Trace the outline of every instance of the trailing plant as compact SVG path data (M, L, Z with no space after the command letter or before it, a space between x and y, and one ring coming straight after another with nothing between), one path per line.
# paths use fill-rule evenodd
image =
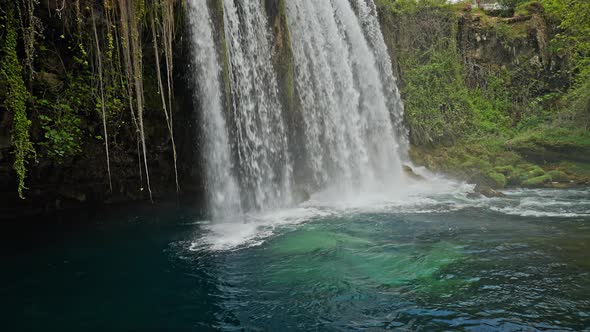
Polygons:
M29 161L35 157L35 150L30 140L30 135L29 130L31 123L27 116L27 101L29 97L23 78L23 70L17 55L17 47L18 35L13 12L10 7L6 17L4 44L2 46L4 53L0 62L0 75L7 85L7 91L5 105L8 111L12 113L13 117L12 142L14 149L15 160L13 164L13 168L17 175L18 184L17 189L20 197L24 199L25 181L27 174L27 165Z

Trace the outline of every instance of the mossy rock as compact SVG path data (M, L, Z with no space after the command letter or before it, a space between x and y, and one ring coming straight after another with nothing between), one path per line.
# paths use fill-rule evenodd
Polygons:
M567 162L563 162L558 165L558 169L564 172L570 179L572 181L577 184L581 185L585 185L590 184L590 163L579 163Z
M524 169L524 171L519 174L520 181L523 182L527 181L527 180L542 176L546 174L545 172L540 166L536 165L530 165Z
M494 181L494 188L504 188L507 184L507 180L505 176L503 174L495 172L493 172L488 174L490 178Z
M563 183L565 182L569 182L570 180L569 176L564 172L559 170L553 170L547 173L551 178L553 182L559 182Z
M507 178L507 184L511 186L520 186L523 180L523 175L526 171L524 169L517 167L518 168L514 168L514 172L508 175Z
M553 181L552 180L551 176L548 174L544 174L546 175L539 176L525 180L522 184L527 187L542 187L546 184L548 184Z
M402 169L403 169L404 174L409 178L415 180L424 181L425 179L424 177L420 175L415 173L415 172L411 167L407 165L403 165Z
M590 162L590 132L583 130L570 130L562 128L558 129L543 129L525 133L507 142L506 147L517 152L521 155L529 160L536 162L557 162L567 160L586 162Z
M502 174L505 176L510 176L514 174L515 173L515 169L512 165L509 165L505 166L498 166L494 167L494 171L498 173Z
M493 189L497 189L504 188L507 183L507 179L503 174L492 171L485 172L480 172L472 176L468 181L471 183L482 186L489 187Z

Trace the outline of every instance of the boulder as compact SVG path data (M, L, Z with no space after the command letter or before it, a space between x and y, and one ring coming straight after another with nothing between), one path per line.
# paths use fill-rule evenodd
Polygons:
M552 182L552 178L549 174L545 174L545 175L534 177L527 180L522 183L524 187L542 187Z
M407 165L403 165L403 170L404 174L410 178L415 180L424 181L425 179L424 177L420 175L415 173L413 169L409 166Z
M476 185L474 192L475 193L482 195L489 198L498 197L505 197L505 194L501 192L495 190L488 186L482 185Z

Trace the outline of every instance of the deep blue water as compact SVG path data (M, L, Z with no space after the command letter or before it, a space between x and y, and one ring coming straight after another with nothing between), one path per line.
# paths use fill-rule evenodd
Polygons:
M203 221L196 210L171 208L128 208L115 211L91 211L33 223L6 224L0 238L3 245L0 279L0 323L4 331L34 330L53 331L305 331L581 331L590 329L590 189L564 191L546 190L511 192L507 198L470 200L457 194L423 198L409 204L394 203L342 208L313 205L253 218L245 225L218 225Z

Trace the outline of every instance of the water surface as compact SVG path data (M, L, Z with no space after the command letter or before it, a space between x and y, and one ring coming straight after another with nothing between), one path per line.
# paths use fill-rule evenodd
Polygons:
M3 247L0 289L3 330L47 330L64 331L145 330L198 331L218 330L291 331L311 330L418 331L456 330L463 331L581 331L590 327L590 189L513 191L501 199L468 199L462 186L455 189L394 199L336 200L326 202L316 198L297 208L249 217L248 224L215 224L201 220L196 211L179 209L131 208L88 215L62 217L61 223L48 219L46 225L7 225L1 236Z

